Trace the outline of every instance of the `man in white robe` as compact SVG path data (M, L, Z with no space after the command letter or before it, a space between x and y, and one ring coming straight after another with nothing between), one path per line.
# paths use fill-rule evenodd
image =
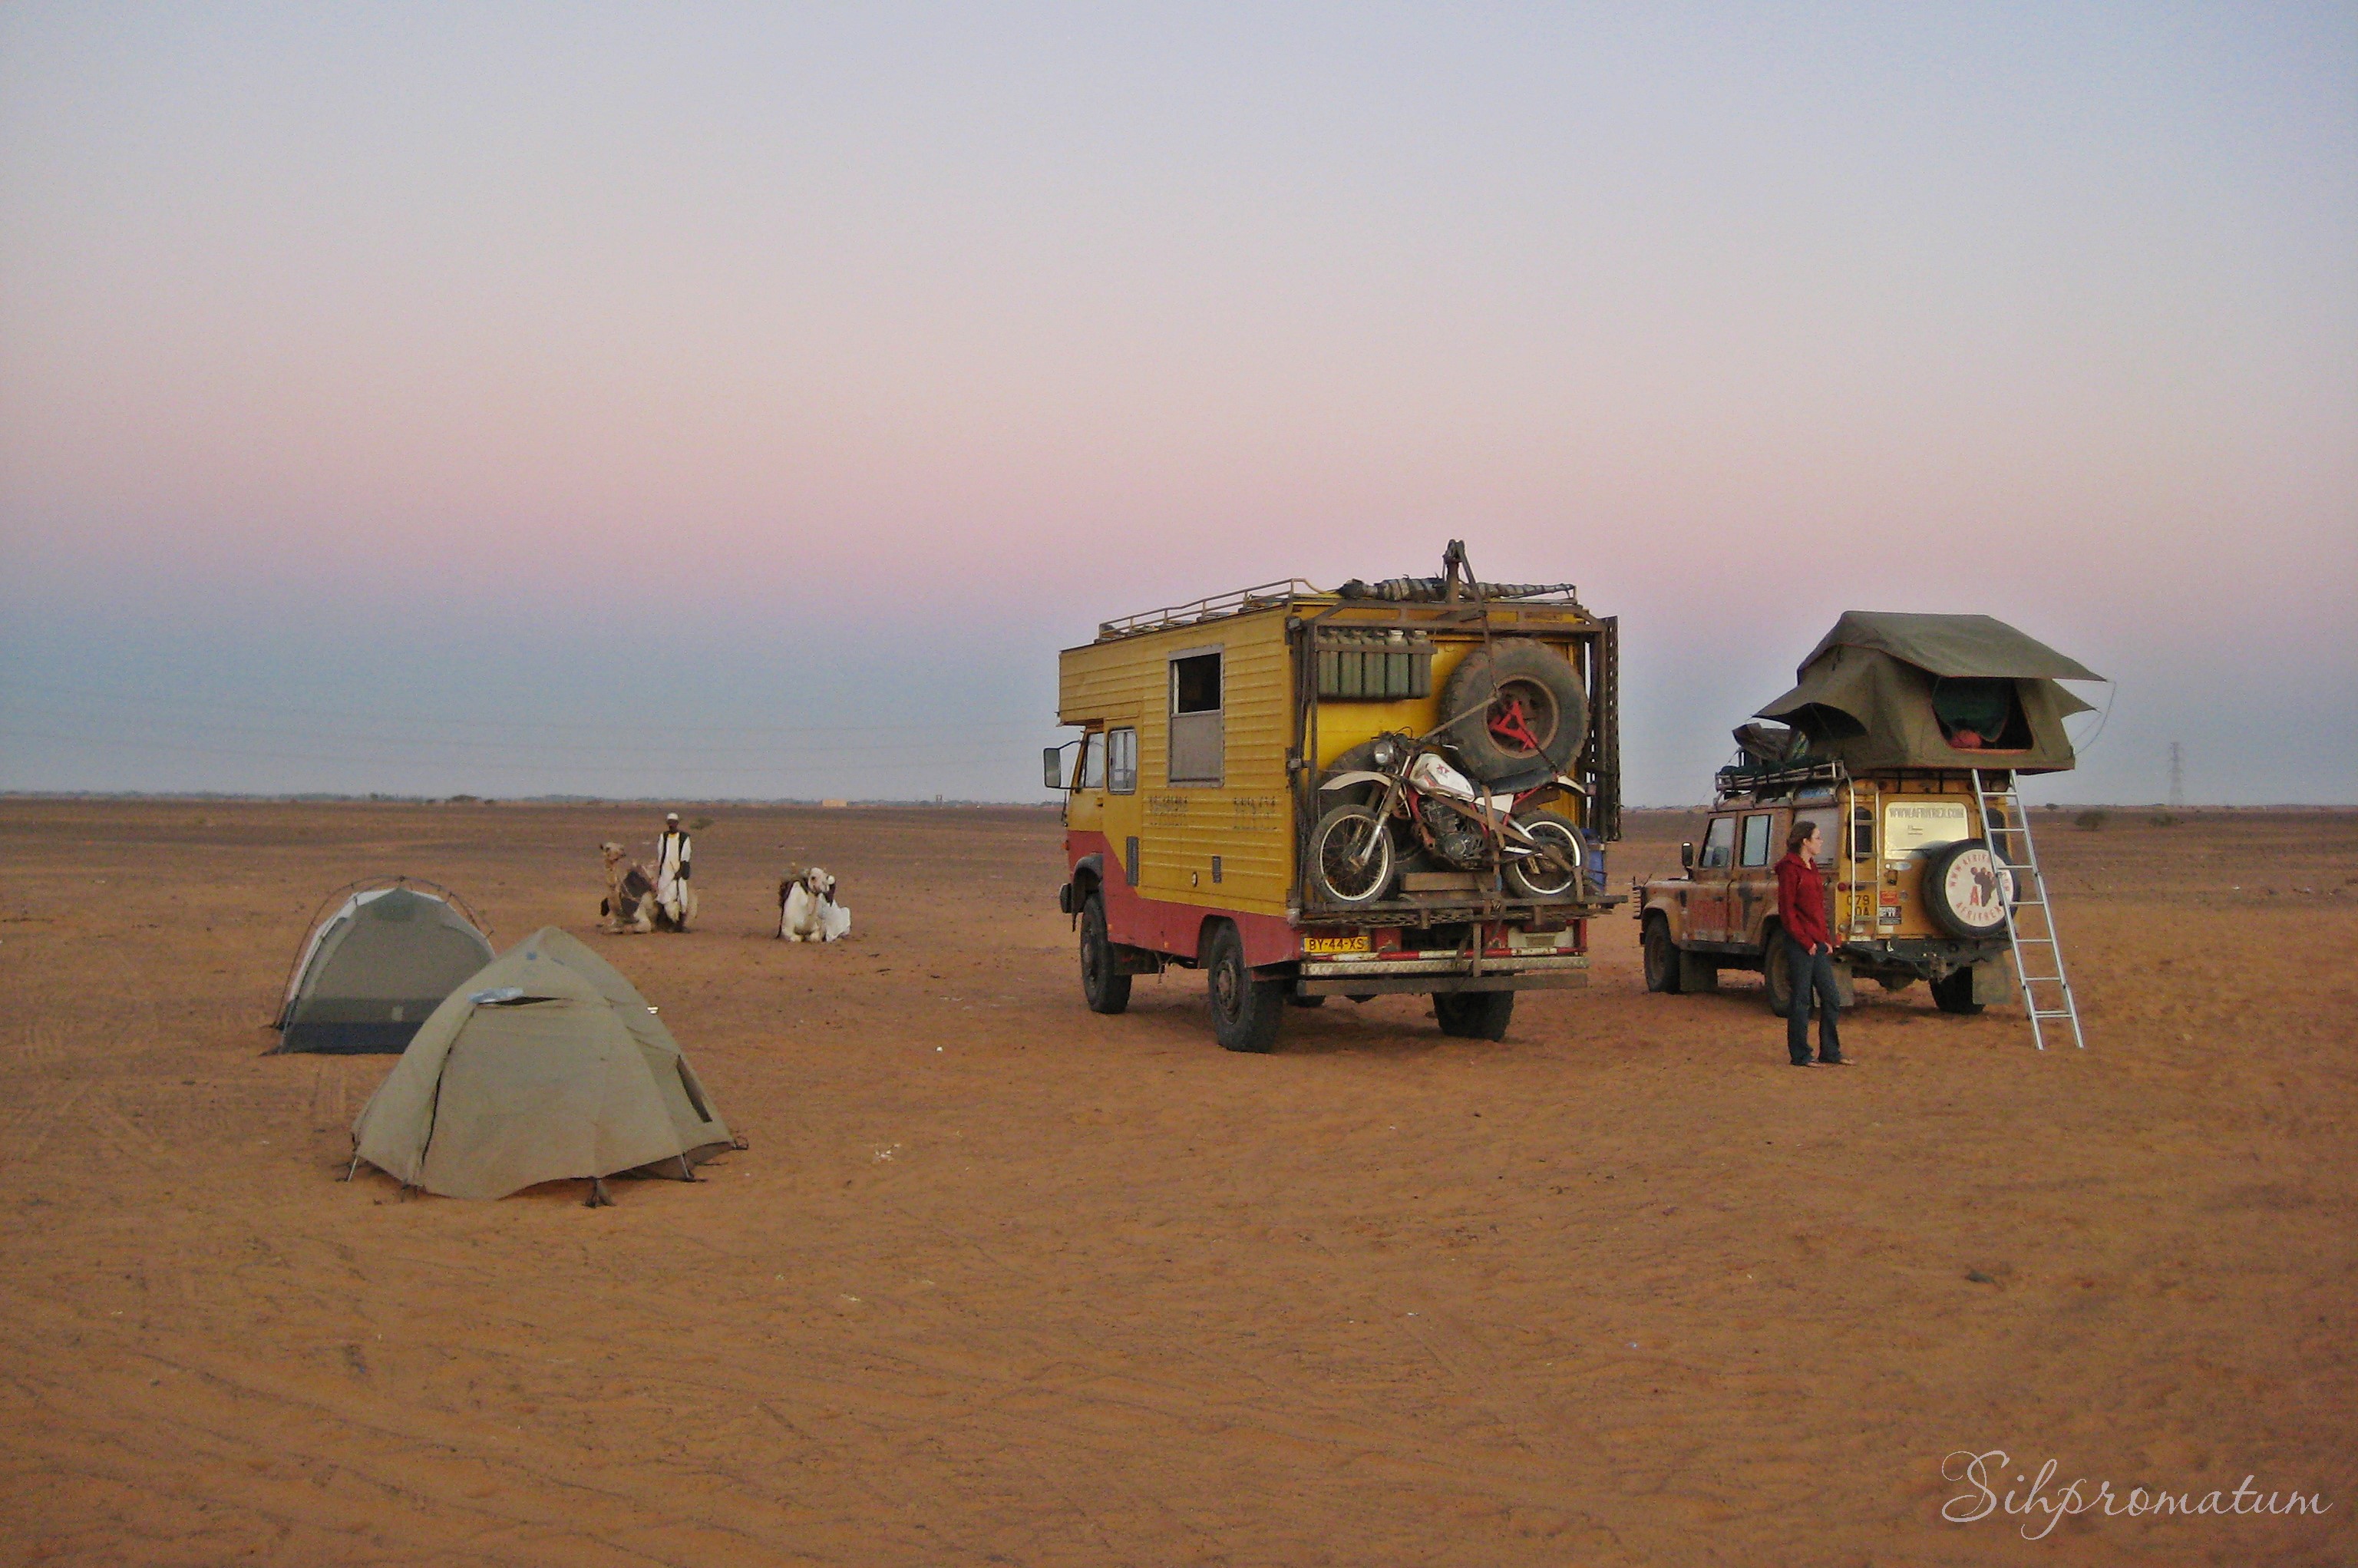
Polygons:
M656 903L665 921L671 930L686 932L697 910L690 884L691 837L681 828L676 812L666 815L665 827L656 844Z

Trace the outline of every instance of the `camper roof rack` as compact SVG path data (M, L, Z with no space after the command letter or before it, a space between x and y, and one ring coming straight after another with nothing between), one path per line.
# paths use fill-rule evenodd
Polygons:
M1314 595L1319 591L1303 579L1288 579L1101 622L1098 629L1098 641L1111 640L1152 631L1190 624L1287 603L1298 598Z

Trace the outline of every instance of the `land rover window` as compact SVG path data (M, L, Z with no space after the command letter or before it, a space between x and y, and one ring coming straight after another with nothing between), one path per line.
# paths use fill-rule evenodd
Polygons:
M1079 765L1079 776L1076 787L1086 790L1100 790L1106 787L1106 734L1101 731L1088 733L1084 741Z
M1106 737L1105 756L1106 786L1111 794L1123 795L1135 794L1137 787L1137 737L1135 729L1123 728L1109 731Z
M1821 838L1820 855L1822 865L1834 860L1840 854L1839 807L1824 807L1795 812L1794 825L1810 824L1817 828Z
M1736 827L1736 817L1721 816L1713 819L1708 826L1699 861L1700 868L1707 870L1727 869L1731 863Z
M1741 852L1739 863L1742 868L1758 868L1769 865L1774 815L1763 813L1746 816L1743 821Z
M1219 784L1225 780L1225 749L1223 655L1218 650L1183 653L1169 661L1170 709L1167 756L1167 778L1170 784Z

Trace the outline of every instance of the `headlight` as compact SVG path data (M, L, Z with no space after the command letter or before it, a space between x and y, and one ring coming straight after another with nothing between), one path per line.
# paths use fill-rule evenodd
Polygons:
M1396 755L1395 748L1389 741L1377 744L1370 754L1379 767L1389 767Z

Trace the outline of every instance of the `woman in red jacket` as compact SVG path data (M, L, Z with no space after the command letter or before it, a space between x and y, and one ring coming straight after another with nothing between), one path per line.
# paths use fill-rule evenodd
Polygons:
M1800 821L1789 834L1788 855L1777 864L1779 926L1787 973L1791 982L1787 1036L1790 1065L1812 1066L1807 1027L1813 994L1818 998L1820 1017L1818 1065L1847 1065L1840 1047L1837 1019L1838 998L1832 960L1832 945L1825 914L1823 880L1815 866L1822 841L1816 824Z

